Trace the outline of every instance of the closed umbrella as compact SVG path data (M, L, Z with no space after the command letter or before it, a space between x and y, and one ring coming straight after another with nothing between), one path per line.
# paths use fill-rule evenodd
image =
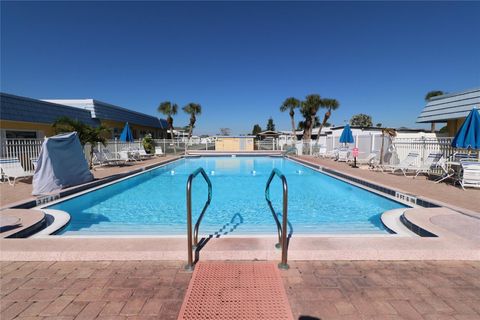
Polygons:
M349 125L347 124L344 128L340 137L339 141L340 143L344 143L345 145L348 143L353 143L354 141L353 135L351 129ZM357 168L356 163L356 155L354 158L354 163L353 167L356 168Z
M128 122L127 122L120 136L120 141L127 142L133 142L134 140L132 132L129 126Z
M347 124L344 128L340 137L339 142L342 143L353 143L354 141L353 135L351 129L349 125Z

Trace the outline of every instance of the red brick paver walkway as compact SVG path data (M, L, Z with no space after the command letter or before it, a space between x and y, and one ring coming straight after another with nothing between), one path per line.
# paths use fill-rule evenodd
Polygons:
M294 317L308 316L320 319L451 319L455 320L480 319L480 262L444 262L422 261L415 262L339 261L309 261L305 262L290 262L290 269L281 273ZM100 261L96 262L0 262L0 319L127 319L176 319L192 274L183 271L183 262L147 261L138 262Z

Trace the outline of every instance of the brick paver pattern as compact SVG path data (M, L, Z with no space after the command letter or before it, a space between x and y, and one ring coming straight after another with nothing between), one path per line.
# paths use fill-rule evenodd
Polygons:
M480 319L480 262L427 261L391 262L365 261L307 261L303 262L290 262L290 270L280 271L295 319L305 316L321 319ZM0 262L0 319L127 319L176 319L191 276L183 268L183 262L149 261L100 261L96 262Z

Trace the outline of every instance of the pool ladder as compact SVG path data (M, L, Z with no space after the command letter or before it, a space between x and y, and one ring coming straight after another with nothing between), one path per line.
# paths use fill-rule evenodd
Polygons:
M194 268L193 255L193 251L198 245L198 232L200 224L207 209L210 204L212 196L212 185L210 180L204 169L200 167L190 174L187 180L186 192L187 210L187 233L188 255L188 263L185 268L192 271ZM282 248L281 261L278 265L279 268L284 269L289 269L287 262L288 240L287 236L288 214L288 187L286 177L277 169L273 169L266 184L265 193L265 198L268 204L277 227L278 239L279 242L275 245L277 249ZM196 223L192 234L192 199L191 195L192 183L194 179L200 173L208 185L208 196L203 208L196 222ZM277 176L281 179L283 191L283 200L282 225L280 222L271 202L270 195L270 186L272 181L275 176Z
M189 270L193 270L194 266L193 261L193 250L197 247L198 243L198 230L202 219L207 209L210 204L212 196L212 185L210 180L204 169L200 167L190 174L187 181L186 191L187 211L187 231L188 253L188 263L185 268ZM191 196L192 180L200 173L208 185L208 196L204 206L195 224L194 230L192 236L192 205Z
M288 187L286 178L281 171L277 169L273 169L270 175L266 185L265 192L265 198L271 211L273 217L277 227L278 239L279 241L276 245L277 249L280 248L282 249L281 257L281 261L278 265L279 268L284 269L288 269L289 267L287 263L288 243L287 233L288 219ZM282 221L281 225L275 210L274 210L270 197L270 186L272 181L275 176L277 176L281 179L283 192L283 202Z

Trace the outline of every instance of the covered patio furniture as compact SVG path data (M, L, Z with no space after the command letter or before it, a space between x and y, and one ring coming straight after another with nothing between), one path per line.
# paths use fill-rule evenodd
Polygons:
M28 172L24 170L19 159L17 158L0 158L0 166L2 177L5 177L10 185L14 186L17 180L21 179L25 179L33 176L33 172Z
M60 134L46 139L43 143L33 178L33 195L39 195L54 192L69 187L89 182L95 179L90 171L80 140L76 131L70 133Z

